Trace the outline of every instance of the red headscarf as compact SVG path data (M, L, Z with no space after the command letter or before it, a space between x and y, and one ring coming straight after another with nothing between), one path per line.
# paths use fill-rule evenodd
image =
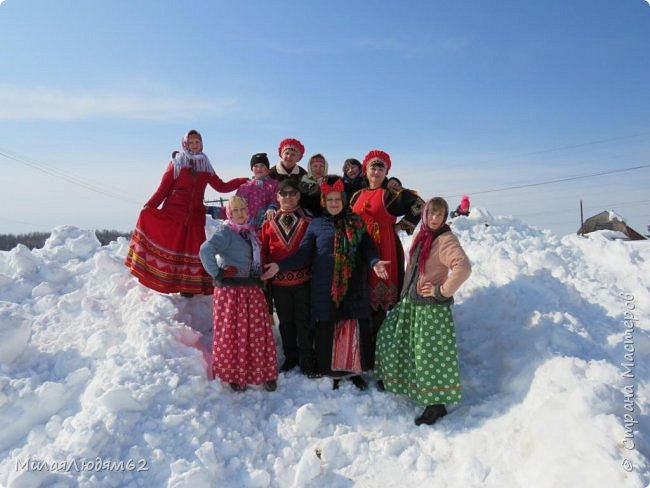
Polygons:
M419 232L412 241L409 254L409 258L413 267L412 261L415 250L421 243L421 249L418 256L417 265L419 274L423 274L426 261L429 256L434 240L441 234L450 230L449 226L445 223L449 212L447 203L443 200L445 203L445 216L443 224L437 229L433 230L428 227L428 218L431 212L430 205L432 199L430 199L424 204L421 215L421 224Z

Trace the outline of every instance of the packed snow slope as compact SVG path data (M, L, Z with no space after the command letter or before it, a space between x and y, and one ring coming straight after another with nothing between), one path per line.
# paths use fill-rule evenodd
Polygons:
M122 264L129 244L122 239L102 248L93 233L68 226L56 227L44 248L31 251L22 245L0 255L0 485L7 487L393 487L644 487L650 483L649 407L650 245L613 240L611 233L559 237L509 218L497 217L476 208L468 218L457 218L452 224L473 264L472 276L459 291L454 305L464 397L437 425L416 427L412 420L421 409L405 399L373 388L361 393L347 381L335 392L327 378L309 380L294 371L280 377L278 391L269 394L256 386L241 394L207 376L206 345L211 341L211 297L165 296L141 287Z

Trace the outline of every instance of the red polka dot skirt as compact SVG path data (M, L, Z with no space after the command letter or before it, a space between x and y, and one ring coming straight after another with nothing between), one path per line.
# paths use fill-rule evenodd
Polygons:
M212 370L213 376L227 382L257 385L264 382L277 379L278 375L277 353L272 330L268 318L268 308L261 288L257 286L226 286L214 288L213 313L214 335L213 341Z

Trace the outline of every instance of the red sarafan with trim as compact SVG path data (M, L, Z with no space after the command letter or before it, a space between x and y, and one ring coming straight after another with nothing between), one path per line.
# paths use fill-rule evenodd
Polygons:
M373 273L369 273L371 307L376 310L380 308L386 310L398 302L402 273L400 267L403 267L404 256L400 241L394 230L397 218L389 213L384 202L385 194L385 189L379 188L374 190L366 189L357 193L351 207L354 212L361 216L365 223L368 231L378 251L381 260L391 261L387 266L389 279L381 279Z
M390 262L386 267L389 275L388 279L382 279L373 273L369 274L371 307L374 311L380 309L387 310L397 303L403 281L404 267L404 252L395 228L397 217L403 216L399 224L407 233L411 233L419 221L423 202L416 192L404 188L395 190L386 187L386 175L392 164L390 156L386 152L375 149L367 153L363 161L363 172L368 175L368 187L358 191L351 197L350 204L351 209L362 218L377 249L381 260ZM384 168L385 172L377 174L378 168L370 169L377 166Z
M218 192L226 193L234 191L242 184L247 182L249 178L238 178L224 182L214 171L207 156L202 151L202 141L200 151L190 151L188 144L189 138L194 135L201 137L197 131L191 130L182 138L182 151L175 151L158 188L141 211L133 233L125 263L131 273L146 287L164 293L211 294L213 290L211 277L205 272L198 255L201 244L206 240L205 229L206 210L203 203L205 190L208 184Z

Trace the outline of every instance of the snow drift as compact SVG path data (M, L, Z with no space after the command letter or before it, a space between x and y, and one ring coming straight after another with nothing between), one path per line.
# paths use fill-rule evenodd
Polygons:
M272 394L255 387L240 395L206 376L211 329L211 297L164 296L141 287L122 264L129 243L122 239L102 248L93 233L66 226L56 227L43 249L29 250L21 245L0 255L0 485L13 488L41 486L344 487L356 486L541 487L576 486L609 487L642 487L650 483L649 408L649 307L650 245L610 240L605 233L561 238L506 217L493 217L483 209L473 209L471 216L454 219L453 227L471 260L474 273L456 296L455 314L464 399L437 425L416 427L412 419L421 410L405 399L371 389L362 393L346 382L334 392L328 379L309 380L294 372L280 376L278 390Z

